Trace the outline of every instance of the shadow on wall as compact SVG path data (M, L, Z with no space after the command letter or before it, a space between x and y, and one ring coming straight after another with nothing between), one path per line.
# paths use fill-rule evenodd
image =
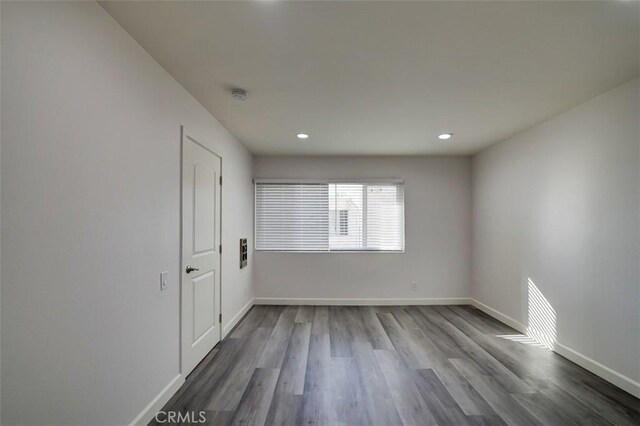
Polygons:
M513 335L498 335L498 337L520 343L553 350L557 338L556 325L556 312L542 293L531 279L527 278L523 283L523 308L526 314L526 335L519 334Z

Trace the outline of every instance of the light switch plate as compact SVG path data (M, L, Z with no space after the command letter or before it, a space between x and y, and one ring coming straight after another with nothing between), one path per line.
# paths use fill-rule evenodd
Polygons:
M160 290L162 291L167 289L168 287L168 283L167 279L168 271L163 271L165 272L161 272L160 277Z

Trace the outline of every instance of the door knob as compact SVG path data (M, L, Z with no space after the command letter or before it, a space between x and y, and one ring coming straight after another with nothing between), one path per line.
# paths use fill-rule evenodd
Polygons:
M191 267L190 265L186 267L186 273L188 274L194 271L199 271L199 269L197 268Z

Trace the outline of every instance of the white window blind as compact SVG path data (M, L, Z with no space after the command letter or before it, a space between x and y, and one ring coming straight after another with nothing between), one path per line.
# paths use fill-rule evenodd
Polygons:
M381 182L297 182L257 181L255 189L255 242L257 250L288 251L404 251L404 192L403 184L397 181Z
M256 249L261 250L323 251L328 249L329 236L327 230L329 225L328 188L326 184L264 184L256 183L255 235Z

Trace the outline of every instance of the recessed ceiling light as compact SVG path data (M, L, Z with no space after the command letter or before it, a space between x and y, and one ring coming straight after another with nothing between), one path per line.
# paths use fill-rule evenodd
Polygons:
M299 133L298 135L297 133L297 138L304 140L304 139L308 139L309 137L309 135L305 133Z
M453 134L454 133L447 132L446 133L442 133L438 135L438 138L442 140L447 140L452 138Z

